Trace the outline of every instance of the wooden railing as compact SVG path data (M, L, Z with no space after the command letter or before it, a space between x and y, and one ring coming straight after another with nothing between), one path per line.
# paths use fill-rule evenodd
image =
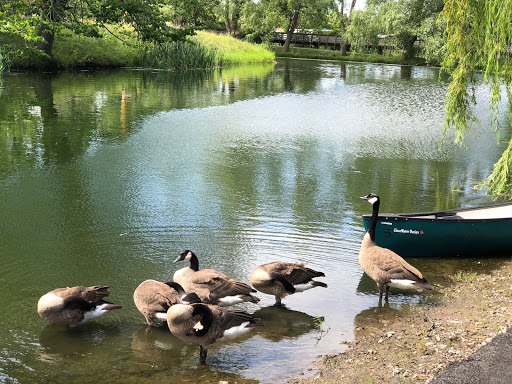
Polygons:
M295 44L315 46L318 48L321 45L326 45L339 46L343 42L343 38L341 36L331 35L305 34L306 33L294 33L292 36L291 43ZM282 32L275 32L274 35L273 42L276 43L284 44L286 37L286 33Z

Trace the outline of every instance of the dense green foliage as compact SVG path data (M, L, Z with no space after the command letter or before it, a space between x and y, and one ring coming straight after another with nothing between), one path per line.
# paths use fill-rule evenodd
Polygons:
M413 62L415 40L421 35L424 42L424 52L415 56L422 56L430 63L435 64L440 52L440 27L435 22L442 0L368 0L368 5L364 11L352 12L357 0L189 0L113 0L108 2L97 0L79 0L72 3L68 0L13 0L0 3L0 43L4 43L2 62L9 62L8 57L16 59L12 62L15 67L25 67L29 64L36 68L46 67L51 68L118 65L125 59L124 65L136 65L144 58L146 62L164 63L163 58L171 47L186 47L190 52L199 50L180 44L169 44L176 41L183 41L196 30L204 28L223 29L230 35L252 42L270 42L276 29L288 32L284 50L288 50L291 45L291 37L297 30L319 33L344 34L354 51L362 53L379 52L379 34L392 34L398 46L397 52L404 52L402 62ZM81 44L96 52L82 58L79 53ZM101 57L100 50L114 53L116 57L111 60ZM257 61L258 53L255 58L243 59L233 57L232 62ZM111 42L116 39L124 43L126 48ZM345 55L347 46L343 44L340 54ZM248 51L242 50L238 56L248 55ZM390 61L385 57L380 61Z
M508 101L509 118L512 114L511 96L512 90L512 76L510 44L512 40L512 0L488 0L484 2L476 0L469 0L462 2L454 0L447 0L444 8L443 19L446 24L446 53L443 63L443 69L451 75L451 83L446 97L445 108L447 116L444 128L445 132L453 127L456 143L463 144L464 136L475 119L470 109L475 100L476 72L483 70L485 82L491 87L490 110L492 126L498 133L498 109L501 105L502 85L505 89ZM512 198L512 140L495 167L485 184L495 198L502 196L508 199Z
M347 31L348 40L357 50L374 49L378 46L379 36L388 36L402 53L404 61L418 55L415 51L419 49L415 43L421 40L427 42L428 52L425 56L430 63L435 63L441 45L441 30L435 22L443 8L443 0L368 0L366 8L362 11L354 12L352 22Z

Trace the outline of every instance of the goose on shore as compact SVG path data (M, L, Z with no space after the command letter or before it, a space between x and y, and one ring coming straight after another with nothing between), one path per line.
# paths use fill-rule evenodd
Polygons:
M194 302L200 302L199 298L193 294L187 295L183 288L177 282L162 282L149 279L144 281L135 289L133 297L135 305L145 318L148 325L153 326L159 325L162 322L166 321L167 317L167 311L171 305Z
M361 244L359 255L359 262L364 272L375 281L380 291L379 298L381 304L384 288L386 288L385 300L388 301L389 291L390 286L402 289L414 289L419 291L426 290L432 290L433 288L422 275L420 271L408 263L400 256L389 249L378 246L375 240L375 232L380 202L380 197L372 192L366 196L360 197L373 205L372 217L368 232L365 235Z
M45 294L39 299L37 308L39 316L50 323L73 327L81 323L97 318L110 311L122 308L122 306L111 303L104 300L105 297L109 296L108 286L92 286L88 287L78 286L73 287L59 288Z
M304 291L316 287L328 287L325 283L313 280L313 278L325 276L323 272L316 271L305 267L305 263L271 262L258 267L251 273L251 285L257 290L263 293L275 296L276 301L275 305L281 305L281 300L285 297L291 294Z
M199 270L199 264L197 256L191 250L184 250L174 262L185 261L190 261L190 266L180 269L174 273L173 280L181 285L187 293L192 292L196 293L203 303L224 306L232 305L244 302L258 303L260 299L250 294L256 291L249 284L230 278L218 271L211 269L207 269Z
M260 320L245 312L238 310L227 309L212 305L202 304L177 304L170 307L167 313L167 324L172 334L186 342L200 345L200 362L205 363L207 355L208 347L216 342L224 342L235 338L247 332L252 328L256 327L260 327L264 325Z

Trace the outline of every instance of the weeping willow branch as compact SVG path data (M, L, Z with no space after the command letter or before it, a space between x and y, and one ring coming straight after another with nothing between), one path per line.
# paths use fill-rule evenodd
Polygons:
M460 145L464 145L464 137L475 120L471 108L475 103L475 73L482 71L485 84L489 86L490 94L489 112L492 129L499 139L499 124L498 115L502 102L501 96L502 86L506 86L508 102L509 124L512 116L511 90L512 84L512 70L510 62L512 35L512 0L446 0L442 16L447 26L445 33L445 46L447 54L443 62L442 69L452 76L445 101L446 118L443 128L443 139L448 131L453 129L455 142ZM510 178L510 170L512 166L512 140L499 161L495 164L493 172L483 183L495 199L499 197L512 198L512 184Z
M487 188L489 193L496 199L499 198L512 199L512 179L511 175L512 153L512 139L508 145L508 146L498 161L494 166L493 171L489 177L478 187L483 188Z

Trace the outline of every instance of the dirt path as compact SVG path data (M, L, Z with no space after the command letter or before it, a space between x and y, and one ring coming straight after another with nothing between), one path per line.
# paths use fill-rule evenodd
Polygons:
M449 287L435 287L441 298L437 304L429 306L412 306L405 310L397 311L387 306L371 309L359 319L354 319L356 336L355 341L349 344L348 350L340 354L327 356L304 378L288 380L288 384L310 383L427 383L440 372L444 371L450 362L461 360L487 343L496 335L504 332L512 323L512 264L508 263L488 275L478 275L464 274L457 277L461 280Z

